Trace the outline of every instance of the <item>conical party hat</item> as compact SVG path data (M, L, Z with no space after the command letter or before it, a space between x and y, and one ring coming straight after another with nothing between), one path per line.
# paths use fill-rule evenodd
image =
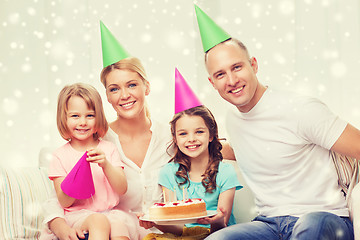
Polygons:
M109 30L103 23L101 20L100 22L101 38L102 46L103 66L104 68L121 60L131 56L120 44L117 40Z
M200 32L204 52L206 52L213 47L222 42L226 40L231 38L231 36L227 33L219 26L206 14L196 5L195 6L195 10L197 18L197 20Z
M61 184L61 188L65 194L76 199L86 199L91 197L95 192L94 184L91 171L90 164L86 159L87 157L87 151L85 153L71 170L65 178Z
M202 104L196 96L180 73L176 67L175 69L175 114L188 109L202 105Z

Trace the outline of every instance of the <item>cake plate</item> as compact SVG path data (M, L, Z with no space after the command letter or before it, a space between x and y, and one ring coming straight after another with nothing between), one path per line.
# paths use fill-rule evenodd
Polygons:
M206 217L210 217L216 215L218 211L214 210L208 210L207 213L207 215L195 217L188 218L170 219L149 219L149 217L147 214L139 218L141 220L145 221L149 221L153 222L158 225L176 225L192 223L196 223L198 219Z

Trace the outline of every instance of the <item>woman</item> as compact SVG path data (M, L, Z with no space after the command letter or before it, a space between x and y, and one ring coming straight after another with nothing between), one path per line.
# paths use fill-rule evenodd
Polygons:
M157 122L150 118L146 104L145 97L150 93L150 85L146 78L145 71L139 59L132 57L128 57L106 67L101 71L101 81L105 87L108 102L112 105L118 116L116 120L109 124L110 127L104 139L115 143L118 148L122 159L125 165L124 169L128 183L128 190L125 195L121 196L120 202L118 206L122 209L129 209L132 213L145 212L148 206L161 199L161 189L158 185L158 175L160 168L170 160L171 155L166 152L167 146L171 139L171 135L168 126L162 126ZM77 234L80 238L84 238L83 234L80 230L71 228L67 225L59 208L57 201L51 199L47 205L46 209L50 209L51 213L47 211L45 222L49 222L49 227L55 235L61 239L76 239ZM144 232L141 236L145 235L149 232L141 228Z

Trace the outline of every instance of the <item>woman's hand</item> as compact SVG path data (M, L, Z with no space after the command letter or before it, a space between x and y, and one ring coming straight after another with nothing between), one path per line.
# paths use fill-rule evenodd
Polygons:
M154 222L148 221L140 220L140 216L141 217L145 215L142 213L138 214L137 215L137 216L139 220L139 225L144 228L147 229L154 227L156 224Z
M61 240L73 240L84 239L85 237L84 233L79 229L75 228L71 228L66 222L65 219L61 218L56 218L49 222L49 227L52 232Z

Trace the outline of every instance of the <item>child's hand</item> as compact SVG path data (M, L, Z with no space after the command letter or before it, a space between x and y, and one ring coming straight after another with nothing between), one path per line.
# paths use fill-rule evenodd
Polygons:
M139 225L144 228L147 229L154 227L156 224L154 222L141 220L139 218L143 216L145 214L141 213L139 214L137 214L137 216L139 220Z
M197 220L197 223L201 224L205 224L205 225L209 224L214 225L214 224L219 225L225 225L224 221L225 213L224 209L220 208L219 207L218 212L216 215L209 217L201 218Z
M93 163L97 163L100 167L104 168L108 162L105 156L105 154L101 149L95 148L97 149L91 148L93 149L88 149L87 152L88 152L87 155L88 156L86 160L89 162Z

